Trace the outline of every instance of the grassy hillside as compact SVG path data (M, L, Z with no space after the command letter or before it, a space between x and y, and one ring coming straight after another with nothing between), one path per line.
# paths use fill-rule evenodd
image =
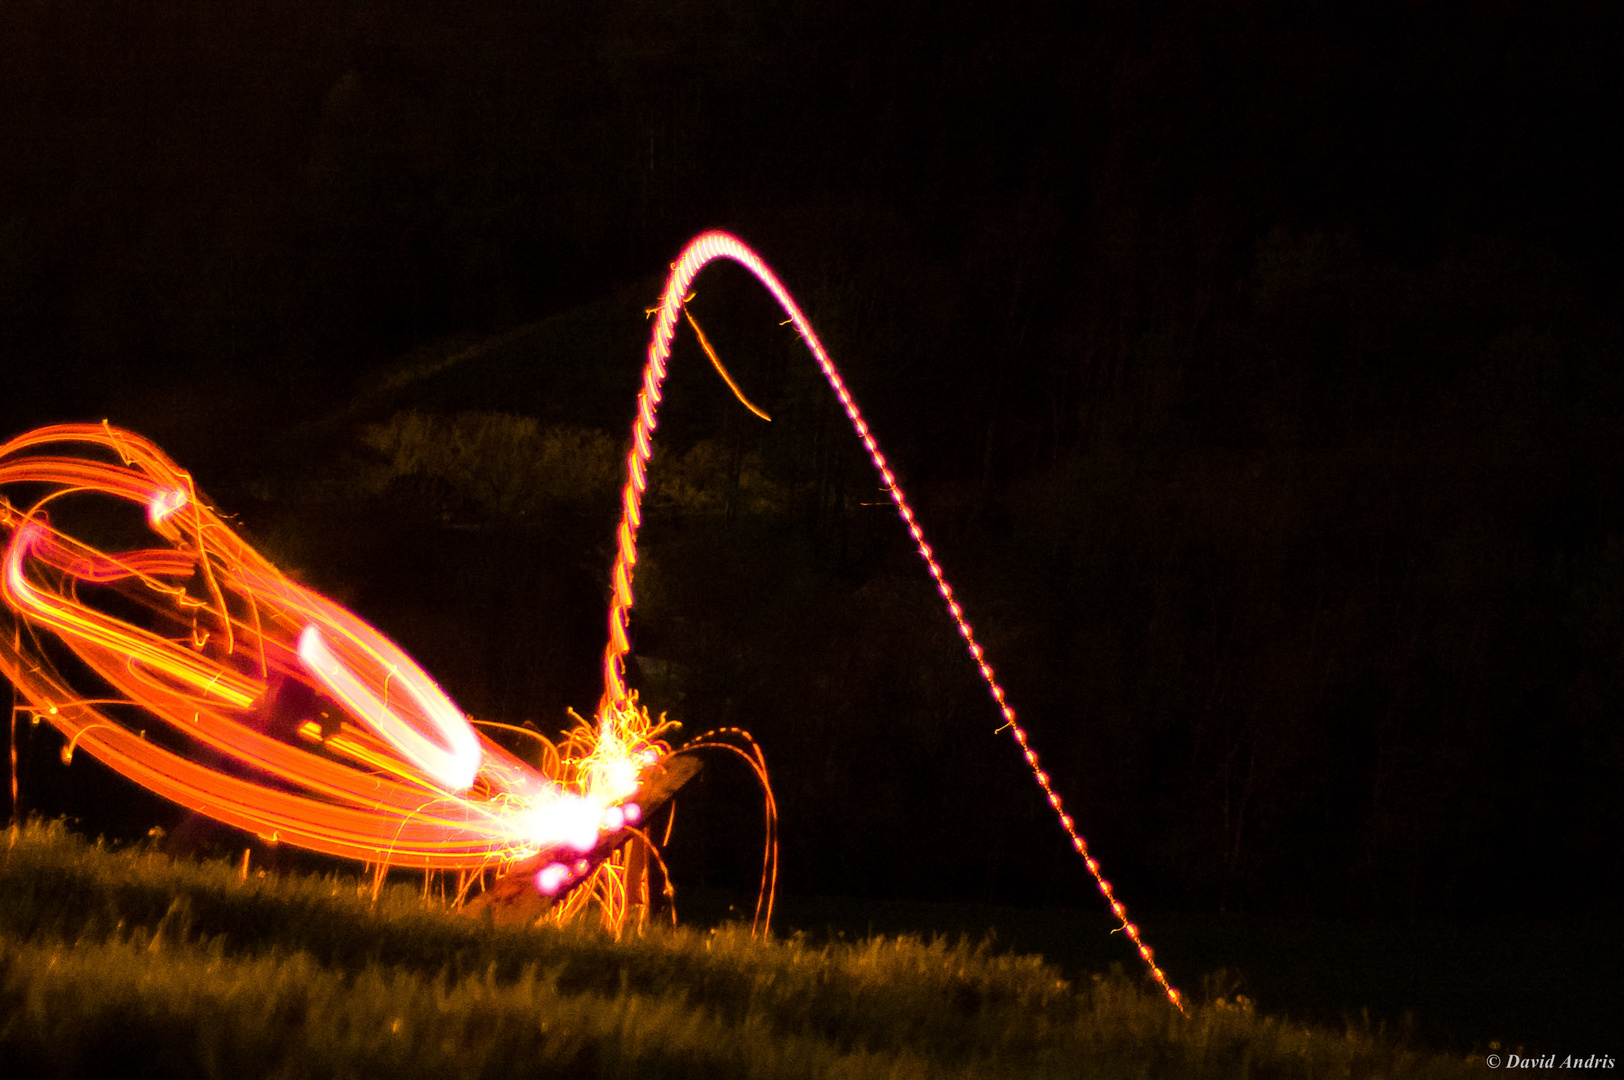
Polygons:
M1474 1075L1481 1066L1404 1047L1379 1033L1314 1029L1256 1014L1244 999L1197 1002L1186 1020L1132 979L1116 974L1068 982L1039 957L999 955L985 947L901 937L813 947L798 939L757 943L740 929L659 931L617 942L595 932L501 929L460 917L408 885L392 885L375 904L359 878L247 874L227 862L181 862L152 851L92 845L54 824L12 830L0 850L0 1054L9 1076L505 1076L518 1071L562 1076L851 1077L977 1076L1448 1077Z

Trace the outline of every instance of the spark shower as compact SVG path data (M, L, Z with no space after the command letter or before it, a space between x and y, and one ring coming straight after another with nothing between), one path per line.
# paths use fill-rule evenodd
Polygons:
M667 726L653 720L624 681L641 509L671 346L693 282L706 264L723 257L743 265L776 298L842 404L928 570L1008 730L1067 836L1151 974L1175 1006L1183 1005L1089 849L1022 727L892 470L832 360L793 297L756 253L732 235L712 230L690 241L672 267L656 309L628 453L602 667L603 691L595 715L529 763L486 736L400 648L347 609L293 581L237 536L183 470L146 439L107 425L57 425L30 432L0 446L0 595L0 668L20 695L11 717L13 736L19 710L50 723L65 736L64 762L81 749L142 786L208 817L274 840L376 866L459 872L459 897L489 870L521 879L552 899L555 918L569 917L595 901L615 928L647 897L647 859L658 859L657 845L639 826L649 797L671 788L663 773L674 757L710 745L744 754L768 792L768 850L762 881L769 917L774 861L773 806L761 756L713 733L673 750ZM65 520L107 522L95 535L141 536L136 544L106 551L57 526Z

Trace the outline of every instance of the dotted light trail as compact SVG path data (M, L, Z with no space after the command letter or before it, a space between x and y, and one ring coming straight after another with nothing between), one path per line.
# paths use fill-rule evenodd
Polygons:
M647 486L646 472L673 336L692 284L701 270L714 259L728 258L744 266L774 296L813 355L853 425L910 534L1006 724L1060 824L1149 971L1173 1005L1183 1011L1181 996L1155 962L1153 953L1093 857L1038 756L985 655L913 511L850 392L805 315L778 277L752 249L730 234L710 230L690 242L673 265L658 306L637 403L613 569L608 642L603 662L604 688L599 715L613 716L624 710L630 697L624 679L624 659L629 650L628 623L634 600L632 588L641 502Z

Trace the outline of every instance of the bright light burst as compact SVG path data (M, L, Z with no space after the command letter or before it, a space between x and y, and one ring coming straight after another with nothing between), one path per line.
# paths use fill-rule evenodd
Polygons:
M657 409L676 326L696 275L713 259L728 258L747 268L774 296L815 358L873 461L1005 722L1063 828L1151 973L1175 1006L1183 1007L1062 804L854 399L802 311L771 269L741 240L714 230L692 240L673 265L657 309L637 404L613 568L603 690L594 725L580 722L557 745L539 737L541 762L534 767L481 734L422 670L386 637L338 604L290 580L240 538L197 494L191 478L149 441L106 424L49 426L0 445L0 596L10 617L0 636L0 669L19 690L23 708L62 731L65 762L80 747L137 783L199 813L270 839L378 866L461 872L461 896L476 873L494 869L557 901L549 914L567 920L595 902L616 931L647 893L646 860L660 856L638 825L642 787L672 755L666 724L653 722L624 681L637 542ZM147 544L109 554L54 527L51 515L86 500L108 501L144 515ZM775 808L761 755L743 733L728 731L689 744L732 751L746 760L767 792L767 837L758 921L769 917L776 870ZM102 692L87 696L63 671L92 672Z

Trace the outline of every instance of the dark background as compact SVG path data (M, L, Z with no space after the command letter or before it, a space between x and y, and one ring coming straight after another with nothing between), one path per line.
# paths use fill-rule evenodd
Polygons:
M618 474L652 305L669 261L703 227L733 229L779 270L842 366L1077 822L1132 909L1350 917L1618 916L1624 877L1624 531L1618 132L1623 9L1612 3L1317 4L1213 3L472 2L176 3L134 0L7 0L0 16L0 439L49 422L109 419L155 438L268 555L395 635L474 716L556 730L596 702ZM739 724L763 744L779 796L788 893L1091 907L1091 884L1032 783L832 396L778 313L742 270L722 265L703 274L692 309L769 425L742 410L682 331L656 448L634 626L633 682L691 732ZM683 798L670 858L679 884L749 888L759 863L759 800L746 773L718 760ZM54 735L24 728L23 806L137 834L176 815L80 760L63 770Z

